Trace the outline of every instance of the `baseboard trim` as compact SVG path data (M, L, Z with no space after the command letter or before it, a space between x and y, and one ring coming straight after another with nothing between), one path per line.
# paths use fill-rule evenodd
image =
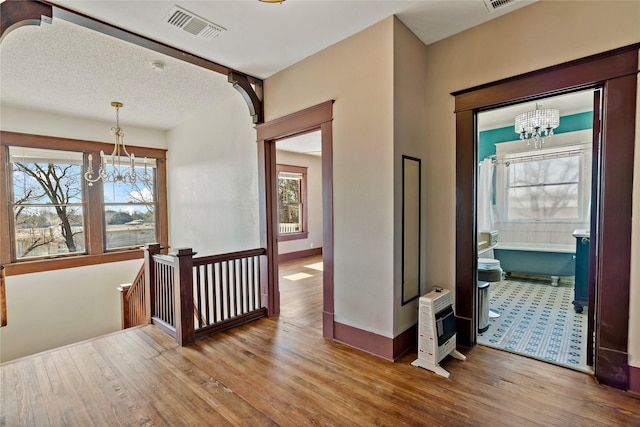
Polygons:
M305 250L286 253L280 254L278 256L278 262L282 262L291 260L301 258L317 255L322 255L322 248L320 247L318 248L313 248Z
M336 322L334 322L334 340L341 343L365 352L392 362L398 359L416 346L417 338L417 324L409 328L395 338L389 338L374 333Z
M629 386L628 391L633 394L640 397L640 367L629 366Z

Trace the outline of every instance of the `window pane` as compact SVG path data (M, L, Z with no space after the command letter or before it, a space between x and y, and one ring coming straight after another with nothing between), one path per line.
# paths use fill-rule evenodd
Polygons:
M301 206L300 204L280 204L280 233L287 233L298 232L302 231L301 218L300 212Z
M511 164L508 169L508 219L533 219L537 220L550 219L573 219L579 217L579 188L580 166L578 155L569 157L564 157L535 160Z
M155 168L148 166L136 166L135 169L139 178L136 182L132 184L127 182L120 181L113 183L109 182L104 185L104 199L105 203L154 203L156 199L155 190L155 182L154 178L155 172ZM111 166L106 166L107 173L113 173L115 168ZM146 176L149 179L139 179Z
M18 259L34 257L50 256L71 253L84 253L84 232L82 210L81 206L36 207L14 206L15 235L16 255ZM65 222L61 221L61 217L67 218Z
M155 205L156 197L154 175L155 177L155 161L148 161L148 165L140 164L141 159L136 159L136 171L138 178L135 183L121 181L104 184L104 203L106 249L139 247L156 241ZM121 173L128 171L130 163L122 160ZM116 168L109 165L106 169L107 173L114 173Z
M279 177L279 199L281 203L299 203L301 200L300 179L289 178L285 178Z
M156 241L156 230L154 205L110 205L105 207L106 241L107 249L130 247L140 247L147 243L151 243Z
M83 202L81 170L82 153L17 147L10 147L9 152L12 171L12 196L11 200L14 218L15 254L17 259L29 257L51 256L58 254L84 252Z

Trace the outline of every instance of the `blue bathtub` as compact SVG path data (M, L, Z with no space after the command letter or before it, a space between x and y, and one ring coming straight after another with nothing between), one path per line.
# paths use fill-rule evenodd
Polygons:
M494 255L496 259L500 260L501 267L505 273L519 273L544 276L551 276L553 286L557 285L559 277L575 275L575 245L537 244L513 243L499 243L494 249Z

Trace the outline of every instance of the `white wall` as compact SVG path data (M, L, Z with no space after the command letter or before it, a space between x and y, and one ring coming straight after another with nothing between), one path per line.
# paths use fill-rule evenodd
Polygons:
M128 261L6 277L8 326L0 329L0 358L2 362L33 353L61 346L121 329L121 316L120 295L117 289L118 285L131 282L142 265L141 259ZM84 120L70 117L3 106L0 111L2 130L9 131L106 142L112 142L110 131L112 123ZM142 128L126 127L127 137L131 144L159 148L166 148L165 132Z
M204 106L198 114L168 132L168 159L167 163L169 216L169 240L172 248L191 247L201 256L243 250L259 248L259 234L256 133L253 127L247 106L240 94L229 85L227 90L215 95L210 105Z
M9 360L120 330L122 317L121 312L120 293L116 290L119 284L130 283L135 277L142 265L142 260L128 261L5 277L8 325L0 329L0 362L5 362Z
M281 254L307 250L322 247L323 241L322 214L322 161L321 157L301 154L281 150L277 150L276 155L276 163L295 166L307 167L307 193L308 237L305 239L300 239L278 242L278 253Z
M455 210L456 206L455 121L453 92L616 48L640 42L640 1L540 1L531 5L431 45L427 46L428 109L426 118L428 129L427 143L430 155L427 161L428 185L427 193L428 247L427 271L431 280L444 283L455 281ZM640 366L640 269L636 265L631 271L631 315L629 333L630 365ZM640 150L640 137L636 137L635 183L633 195L634 215L632 260L640 259L640 227L637 217L639 212L640 196L637 173L640 168L637 155ZM535 34L536 43L530 44L531 34Z
M333 187L334 209L334 320L340 323L388 337L393 337L394 232L393 117L393 18L391 17L266 79L264 83L266 121L272 120L333 99Z
M110 143L114 143L114 138L110 131L114 123L105 121L90 120L44 112L34 111L2 105L0 109L0 126L3 131L8 131L50 136ZM166 133L161 130L129 126L124 126L126 133L126 146L138 146L163 149L167 149Z

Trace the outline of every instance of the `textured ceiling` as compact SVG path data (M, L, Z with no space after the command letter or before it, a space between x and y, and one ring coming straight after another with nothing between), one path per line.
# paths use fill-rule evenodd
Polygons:
M268 4L253 0L213 1L102 1L56 0L55 3L173 46L251 75L264 78L395 13L419 37L428 44L532 3L528 0L517 1L497 12L488 13L482 0L398 1L288 0L281 4ZM223 102L226 98L239 96L224 76L54 18L53 24L21 27L9 33L0 44L0 100L3 105L113 122L114 112L110 103L117 100L125 104L120 116L123 126L134 125L164 130L173 128L208 103ZM163 22L175 4L226 28L216 39L205 41ZM149 64L158 59L166 63L165 72L155 72Z
M3 105L109 121L114 120L115 112L110 101L121 101L124 105L120 113L123 125L128 123L151 128L170 129L207 103L223 101L226 97L239 95L227 81L226 76L102 35L96 32L58 19L50 25L20 27L7 35L0 46L0 98ZM154 71L150 64L153 60L162 60L167 64L163 72Z

